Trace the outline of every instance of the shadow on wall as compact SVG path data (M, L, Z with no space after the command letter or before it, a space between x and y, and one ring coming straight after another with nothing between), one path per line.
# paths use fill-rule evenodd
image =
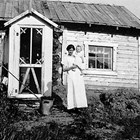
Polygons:
M52 96L52 82L48 82L47 86L47 90L44 92L43 96L50 97Z

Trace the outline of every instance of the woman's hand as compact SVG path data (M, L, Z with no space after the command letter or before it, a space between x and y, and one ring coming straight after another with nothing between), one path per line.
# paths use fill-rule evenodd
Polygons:
M75 65L73 65L69 67L66 67L62 70L67 71L73 70L78 67Z

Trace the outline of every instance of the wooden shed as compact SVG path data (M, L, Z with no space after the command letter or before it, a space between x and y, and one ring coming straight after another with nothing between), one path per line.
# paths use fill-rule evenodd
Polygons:
M48 91L47 84L51 83L52 73L52 33L53 27L57 27L58 24L63 30L63 34L60 39L62 44L62 52L60 52L62 60L66 53L66 46L70 44L77 45L81 45L84 51L85 63L84 77L86 88L93 89L110 89L128 87L140 89L140 21L136 16L123 6L110 5L87 3L83 3L40 0L14 0L12 1L9 0L0 2L0 38L1 36L0 45L0 59L4 64L8 62L9 70L25 84L29 82L29 73L34 84L35 85L31 85L33 91L39 93L38 96L40 96L46 91ZM8 79L9 80L8 87L8 92L9 96L21 97L30 97L33 95L25 93L27 92L20 83L9 74ZM24 46L33 46L37 49L34 51L29 47Z

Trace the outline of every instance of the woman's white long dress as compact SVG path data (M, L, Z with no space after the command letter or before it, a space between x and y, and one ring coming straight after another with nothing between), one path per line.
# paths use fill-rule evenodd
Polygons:
M79 68L75 68L74 70L71 70L67 72L67 80L66 78L67 86L67 109L77 108L81 108L89 106L87 104L87 99L85 90L85 86L83 76L81 74L81 70L80 72ZM61 63L63 63L64 67L69 67L73 65L73 64L77 64L80 68L81 64L81 59L80 57L68 56L67 56L63 59L65 60Z

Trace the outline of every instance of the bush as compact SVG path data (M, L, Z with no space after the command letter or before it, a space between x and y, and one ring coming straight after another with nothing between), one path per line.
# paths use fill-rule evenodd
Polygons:
M112 123L113 125L113 123L123 127L123 131L121 132L121 136L123 139L132 138L140 138L140 120L139 122L140 116L140 94L137 90L131 89L116 89L118 90L104 92L100 94L100 99L104 106L105 112L107 113L105 117L106 117L106 120Z

